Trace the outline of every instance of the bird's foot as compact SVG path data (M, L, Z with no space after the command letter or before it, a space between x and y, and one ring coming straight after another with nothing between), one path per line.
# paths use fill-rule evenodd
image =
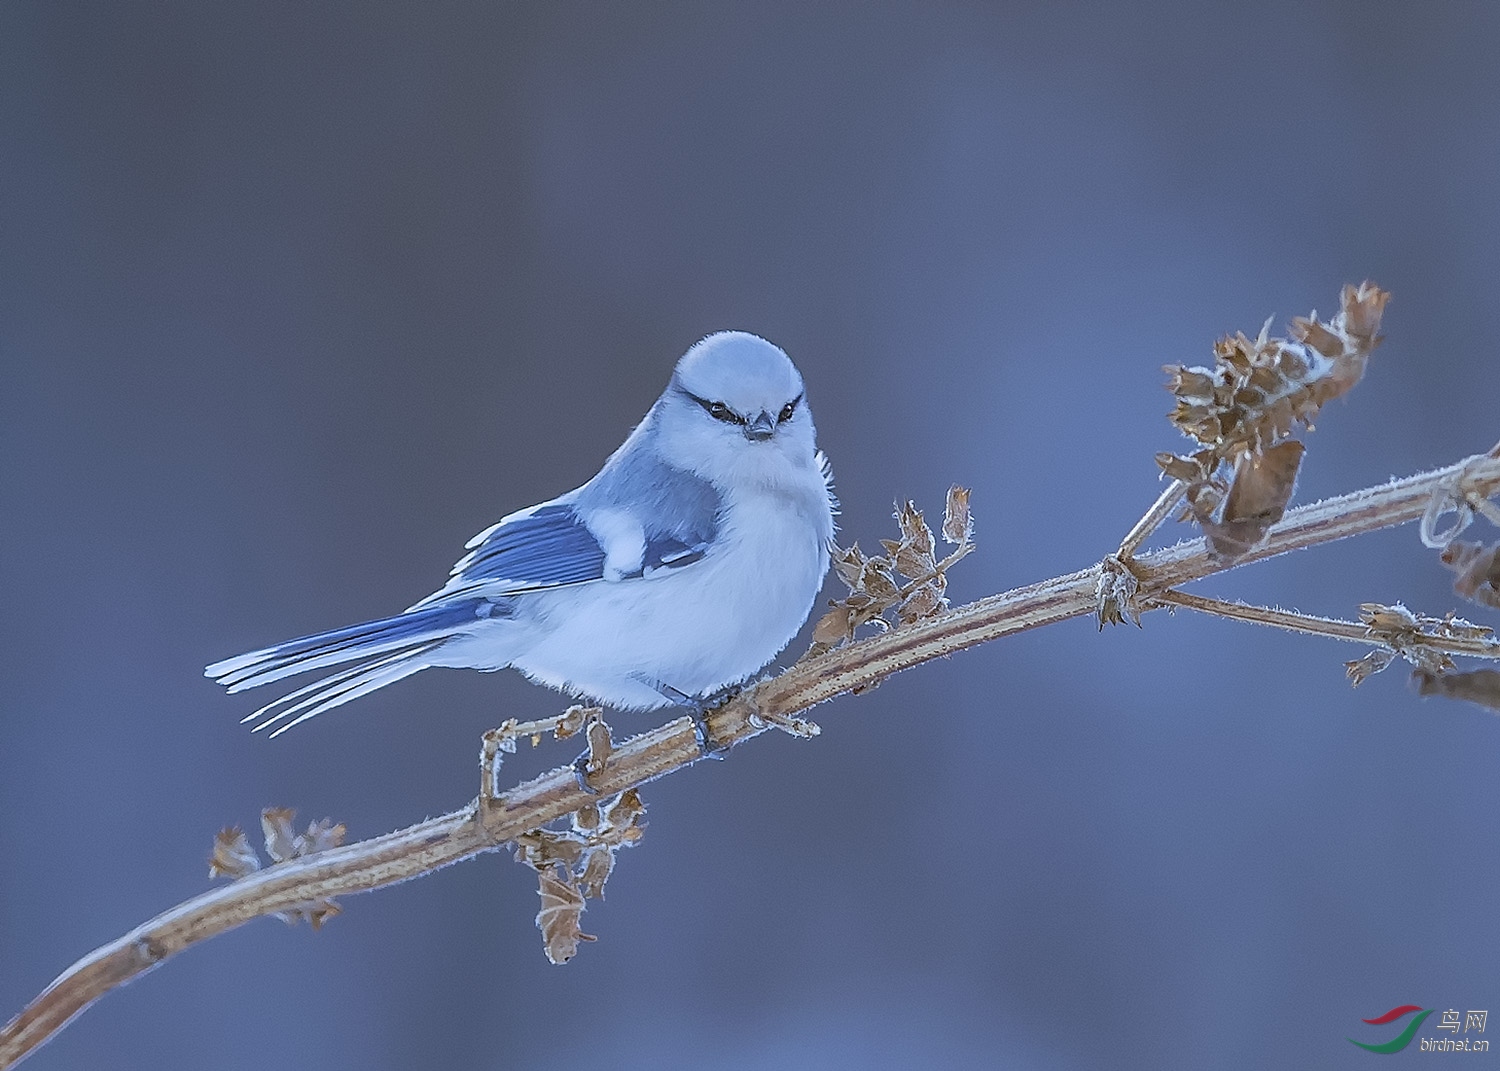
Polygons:
M596 771L593 756L591 751L586 750L575 759L572 765L578 785L585 792L596 797L599 793L589 782L589 776Z
M714 740L707 718L708 714L718 709L738 695L743 690L742 686L737 685L722 689L706 697L690 701L691 715L699 748L706 758L722 759L729 746L727 742L719 743Z
M728 743L718 743L714 741L707 719L708 714L722 706L744 690L742 685L734 685L719 690L705 697L694 697L659 680L641 677L642 681L676 706L685 710L692 720L696 738L701 754L707 758L723 759L723 752L728 750Z

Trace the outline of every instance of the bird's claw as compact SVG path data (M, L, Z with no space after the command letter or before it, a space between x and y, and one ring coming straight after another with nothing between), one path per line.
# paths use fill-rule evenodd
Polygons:
M584 751L571 764L580 788L589 795L598 796L600 792L591 786L588 779L591 773L596 772L592 768L592 755L590 751Z
M721 707L743 691L740 686L733 686L719 691L703 699L691 701L691 716L693 721L696 739L701 753L707 758L722 759L729 746L728 742L720 744L714 741L707 717L709 713Z

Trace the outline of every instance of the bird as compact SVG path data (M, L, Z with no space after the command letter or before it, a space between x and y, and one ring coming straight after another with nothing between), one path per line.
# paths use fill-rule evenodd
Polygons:
M837 510L830 464L819 450L802 376L783 350L752 333L724 330L701 339L678 360L665 390L595 476L574 490L508 515L470 539L443 586L399 614L291 640L212 663L203 672L232 694L312 671L342 667L268 703L241 720L276 736L308 719L428 668L516 669L533 681L586 701L629 713L687 706L704 736L703 711L769 664L795 636L812 609L827 572Z

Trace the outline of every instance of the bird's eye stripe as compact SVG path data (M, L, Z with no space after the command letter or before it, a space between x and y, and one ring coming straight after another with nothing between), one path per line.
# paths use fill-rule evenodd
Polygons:
M801 394L783 407L778 417L778 422L784 422L792 418L802 398Z
M692 393L684 388L678 387L682 394L694 401L711 416L719 421L741 425L746 424L746 420L723 403L709 400Z

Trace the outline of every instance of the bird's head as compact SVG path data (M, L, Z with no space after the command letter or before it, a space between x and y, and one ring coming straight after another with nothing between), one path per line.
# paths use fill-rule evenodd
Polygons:
M670 460L687 465L715 482L735 476L774 480L776 472L787 464L800 468L814 462L815 433L799 371L782 350L756 335L730 330L713 334L693 346L680 360L660 404L660 431Z

